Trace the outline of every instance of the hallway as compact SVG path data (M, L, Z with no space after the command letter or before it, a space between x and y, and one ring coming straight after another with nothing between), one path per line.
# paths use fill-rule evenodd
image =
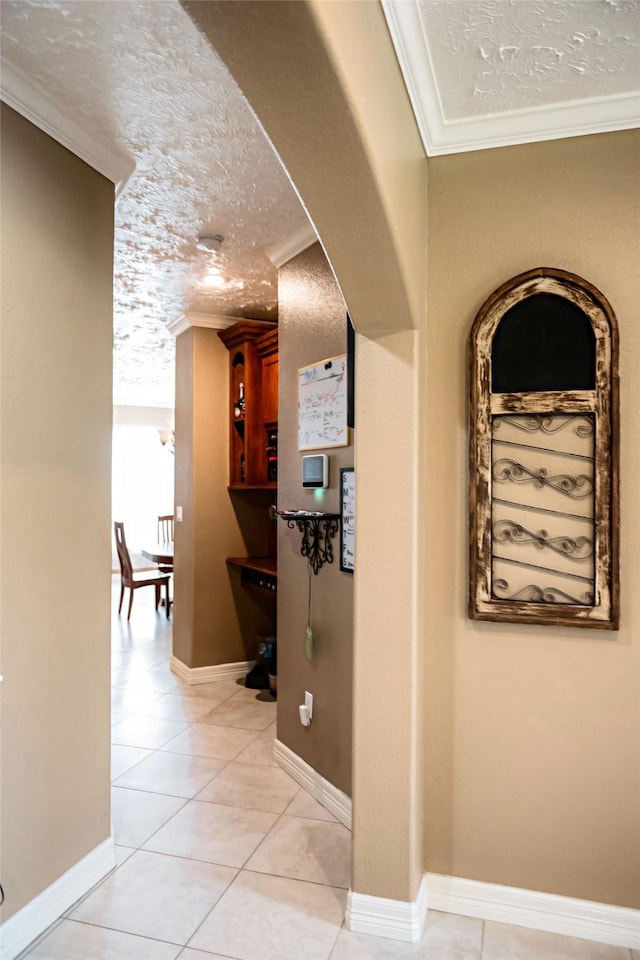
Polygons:
M112 633L112 821L119 866L21 956L30 960L307 960L392 960L409 957L419 960L638 960L630 950L432 911L421 944L407 944L354 934L342 927L349 883L350 833L272 761L277 703L267 693L248 689L233 680L187 687L170 672L171 628L162 611L156 616L150 590L136 593L130 625L116 613L119 588L114 579Z

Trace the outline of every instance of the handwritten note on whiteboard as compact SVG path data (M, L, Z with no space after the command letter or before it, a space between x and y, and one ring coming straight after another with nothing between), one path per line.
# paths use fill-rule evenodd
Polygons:
M346 355L339 355L299 369L299 397L298 402L299 418L299 450L305 450L348 445L347 410L347 366Z

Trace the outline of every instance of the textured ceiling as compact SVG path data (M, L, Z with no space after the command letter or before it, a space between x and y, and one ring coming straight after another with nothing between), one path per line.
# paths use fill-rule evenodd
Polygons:
M114 396L116 403L173 404L174 342L166 327L187 313L274 318L277 314L277 273L265 251L282 245L308 223L301 204L245 100L221 62L176 0L0 0L3 61L99 142L135 159L136 168L116 206ZM640 0L381 0L428 153L443 153L637 125L640 82ZM194 239L199 232L223 233L224 242L217 260L195 248ZM214 261L229 282L226 287L207 286L204 280Z
M445 120L544 106L554 103L637 92L640 66L640 3L634 0L493 0L489 2L420 0L420 13L425 27Z
M623 129L640 125L640 0L381 0L428 156Z
M88 2L1 0L2 58L102 141L119 145L135 158L136 168L116 206L114 310L114 403L173 404L174 343L165 326L187 312L265 318L277 317L277 271L264 251L299 229L307 219L294 191L248 105L222 63L177 2L166 0L147 2ZM194 239L200 231L221 233L225 239L216 257L196 249ZM213 288L202 282L214 262L231 281L227 288Z

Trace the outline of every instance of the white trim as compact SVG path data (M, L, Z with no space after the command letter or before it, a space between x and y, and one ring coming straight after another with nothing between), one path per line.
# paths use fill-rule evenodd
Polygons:
M352 818L352 801L349 797L328 781L283 743L276 739L273 751L273 757L277 764L283 769L312 796L350 830Z
M135 160L120 149L104 142L53 103L46 94L7 62L3 62L0 83L0 97L9 106L116 185L116 196L119 196L135 168Z
M312 225L309 221L303 225L279 243L265 249L265 254L278 269L294 257L312 245L317 242L318 238Z
M173 655L170 662L170 670L188 685L192 685L227 680L233 680L245 677L254 665L254 661L249 661L190 668Z
M445 120L432 60L416 0L381 0L383 9L427 156L434 156L628 129L640 126L640 91L604 97L599 97L450 120Z
M640 949L640 911L606 904L500 885L435 874L426 874L428 903L430 909L536 929L629 948Z
M113 837L109 837L79 861L58 879L0 926L0 955L3 960L13 960L65 912L116 867L116 861Z
M424 875L416 899L410 902L359 894L350 889L348 896L345 920L348 928L355 932L406 942L414 943L420 940L423 934L427 915L427 883Z
M234 317L194 313L187 313L167 325L168 332L176 337L192 327L201 327L219 330L226 329L239 322L245 322L249 318ZM263 323L268 327L274 327L274 321L259 321L251 320L252 323Z

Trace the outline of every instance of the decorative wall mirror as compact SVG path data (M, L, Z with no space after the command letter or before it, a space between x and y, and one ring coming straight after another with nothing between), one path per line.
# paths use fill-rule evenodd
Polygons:
M558 269L538 268L509 280L489 297L476 317L471 334L470 477L470 574L469 613L473 619L618 629L618 354L616 317L605 297L585 279Z

